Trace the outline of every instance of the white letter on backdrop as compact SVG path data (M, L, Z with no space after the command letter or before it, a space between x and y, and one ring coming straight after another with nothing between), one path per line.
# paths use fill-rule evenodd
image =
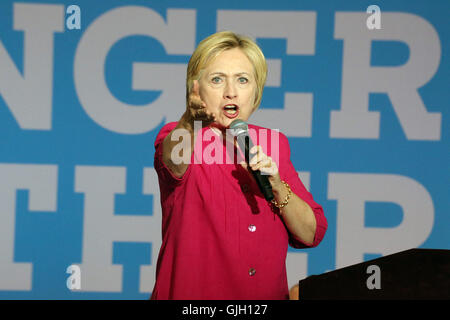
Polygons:
M437 32L429 22L423 18L413 14L401 13L383 12L383 28L375 31L368 30L365 25L366 14L354 12L337 12L335 16L335 39L343 39L343 61L341 111L331 111L330 136L336 138L354 138L379 139L380 115L378 111L369 111L369 93L387 93L406 137L410 140L440 140L441 134L441 113L428 112L417 90L428 82L438 70L441 54L441 46ZM385 41L398 41L406 43L409 49L409 59L404 65L391 67L371 66L371 43L378 40Z
M154 101L145 105L136 106L119 101L110 91L105 80L105 60L110 50L116 42L129 36L140 35L151 37L159 41L169 54L180 55L190 55L194 51L195 39L195 10L179 10L171 9L167 10L167 22L155 11L146 7L132 6L127 6L113 9L95 20L84 33L76 52L74 67L74 74L76 89L82 106L93 121L106 129L123 134L140 134L152 130L164 120L171 121L177 120L185 107L185 80L186 65L178 63L133 63L132 73L132 89L137 90L153 90L162 91L161 95ZM117 23L121 21L126 21L126 23Z

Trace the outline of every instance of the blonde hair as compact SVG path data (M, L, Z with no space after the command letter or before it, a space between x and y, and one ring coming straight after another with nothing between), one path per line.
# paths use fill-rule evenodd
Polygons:
M187 67L186 88L186 103L188 103L189 95L192 89L193 84L193 80L197 80L201 77L201 72L208 64L213 59L223 51L235 48L240 48L253 65L256 84L254 107L256 109L260 104L265 83L267 76L267 64L263 53L257 44L251 39L245 36L239 35L229 31L223 31L211 35L200 42L190 59Z

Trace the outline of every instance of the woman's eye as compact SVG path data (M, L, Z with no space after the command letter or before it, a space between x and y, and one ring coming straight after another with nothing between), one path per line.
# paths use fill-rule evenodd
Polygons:
M239 83L243 84L248 82L248 79L244 77L240 77L239 79Z
M222 82L221 81L221 78L219 77L214 77L213 79L212 77L212 82L217 84L218 83Z

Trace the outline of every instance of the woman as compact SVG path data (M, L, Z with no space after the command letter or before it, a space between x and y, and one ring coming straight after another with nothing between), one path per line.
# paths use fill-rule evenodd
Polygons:
M240 119L246 122L260 104L267 73L266 61L259 47L250 39L228 32L219 32L203 40L193 54L188 64L187 75L186 111L178 122L165 124L156 138L154 166L158 174L160 187L162 211L162 244L158 258L155 285L151 299L289 299L285 263L288 244L296 248L315 247L322 239L328 226L321 207L315 202L300 180L290 160L290 152L287 138L280 133L275 143L256 143L251 152L250 167L268 175L275 199L270 203L265 200L235 144L226 134L226 130L233 120ZM214 157L225 161L210 161L204 158L199 160L207 148L216 150ZM188 137L188 148L179 149L181 136ZM268 129L249 124L249 128L258 133ZM230 155L230 149L237 152Z

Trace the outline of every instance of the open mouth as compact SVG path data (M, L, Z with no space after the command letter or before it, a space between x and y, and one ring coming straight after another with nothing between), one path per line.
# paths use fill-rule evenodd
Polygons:
M227 116L229 118L234 118L238 116L239 112L239 108L237 105L233 104L228 104L230 105L226 105L223 107L223 111L226 117Z

